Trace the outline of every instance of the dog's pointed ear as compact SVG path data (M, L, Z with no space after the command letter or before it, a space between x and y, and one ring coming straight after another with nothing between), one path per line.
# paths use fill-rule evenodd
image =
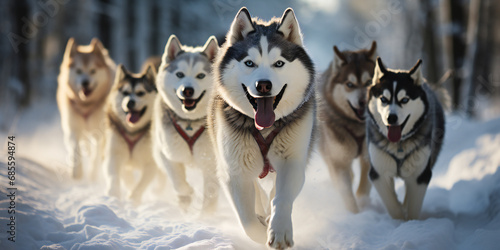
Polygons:
M382 76L386 73L387 73L387 70L384 65L381 58L379 57L377 57L372 83L372 85L375 85Z
M64 57L71 58L77 50L77 46L78 46L73 36L68 40L67 45L65 51Z
M339 50L337 46L334 45L333 47L334 53L334 65L336 68L340 68L342 64L347 63L347 61L345 55Z
M154 89L155 91L156 89L155 79L156 77L156 70L154 65L152 64L148 64L143 74L143 76L146 80L148 88L148 90Z
M303 46L302 36L298 22L294 13L293 9L290 8L286 9L281 18L280 23L277 30L283 34L285 39L296 44L300 46Z
M422 61L420 58L415 65L410 69L409 74L410 74L412 79L414 80L414 84L419 85L421 85L423 81L423 78L420 65L421 65Z
M119 64L118 68L117 69L115 79L116 79L115 84L116 84L123 80L129 73L123 64Z
M211 36L207 41L204 46L203 48L203 52L202 53L206 55L211 62L213 61L217 53L219 48L217 40L215 36Z
M255 30L250 14L247 9L246 7L242 7L237 14L234 19L231 25L230 30L227 35L227 41L229 44L233 44L238 41L243 40L248 34L249 33Z
M176 36L175 35L171 35L165 47L165 50L162 59L163 62L168 63L175 59L178 54L182 51L182 46L180 42Z
M102 43L99 39L94 37L91 41L91 45L93 49L94 54L95 53L102 52L102 51L104 48L103 44Z
M366 55L367 58L373 61L375 61L376 53L377 55L376 51L377 45L376 41L372 41L372 43L371 48L367 51L365 55Z

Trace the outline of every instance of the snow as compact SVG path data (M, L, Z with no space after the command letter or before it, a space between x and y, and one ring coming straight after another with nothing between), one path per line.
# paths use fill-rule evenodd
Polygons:
M201 202L199 198L194 201L193 208L187 213L181 212L170 198L174 195L169 181L163 190L155 182L141 204L136 206L127 201L121 201L104 195L104 183L74 182L69 176L57 110L54 103L42 103L20 113L11 132L0 132L1 139L15 134L17 167L16 172L16 243L8 242L7 225L10 220L6 209L9 205L6 157L7 148L3 147L0 163L1 174L0 185L0 249L235 249L255 249L264 248L246 237L222 192L218 211L208 218L200 218L198 208ZM448 115L445 143L442 153L434 169L434 174L423 205L421 220L405 222L391 219L386 212L375 190L371 193L372 205L358 214L351 214L345 209L340 197L334 188L321 158L316 152L308 167L306 182L302 191L294 204L293 216L295 249L498 249L500 228L500 118L483 121L469 121L458 115ZM188 173L190 183L199 183L199 173L193 170ZM405 187L398 181L397 194L403 196ZM195 186L197 197L201 196L201 186Z

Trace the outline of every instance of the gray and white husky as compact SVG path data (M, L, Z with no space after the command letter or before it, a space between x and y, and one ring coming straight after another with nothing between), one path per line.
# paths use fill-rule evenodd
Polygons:
M149 65L141 74L133 74L127 71L123 65L120 65L117 70L115 82L108 98L106 108L106 124L104 156L103 166L108 180L108 194L120 198L122 184L128 185L130 191L128 197L132 199L136 203L140 201L143 193L155 176L158 176L159 171L153 159L151 146L152 146L150 130L153 105L157 92L155 85L155 81L156 73L153 65ZM141 174L139 178L135 178L134 171L138 170Z
M328 167L332 179L343 199L348 210L354 213L359 212L360 207L368 205L371 186L368 176L370 166L369 163L365 137L365 111L368 85L371 85L376 55L376 44L374 40L370 49L355 51L340 51L334 45L334 60L322 76L318 87L318 94L321 99L319 107L318 120L321 135L319 139L319 150ZM352 181L353 177L352 164L355 158L359 158L361 168L359 185L356 194L356 199L352 190Z
M426 191L432 175L432 169L440 152L445 130L445 122L443 109L437 96L431 88L425 81L420 70L421 60L409 71L395 70L386 69L381 60L378 57L372 84L369 89L368 100L368 109L369 119L367 123L367 140L371 167L369 176L392 218L407 220L418 219ZM400 177L405 181L406 193L403 204L398 201L394 188L394 177Z
M193 190L186 180L185 167L190 166L198 167L203 173L204 183L202 213L213 212L217 204L219 189L216 171L214 152L208 135L205 131L208 101L213 88L213 80L211 70L211 66L218 49L217 40L213 36L209 38L204 46L194 48L182 45L174 34L167 42L157 77L157 86L159 94L155 102L155 109L153 117L153 131L154 135L153 146L155 159L159 166L165 168L177 193L179 205L185 210L191 205Z
M299 25L292 9L287 9L281 19L275 18L268 22L252 18L246 8L242 8L237 14L227 35L227 41L219 51L214 67L214 74L217 81L209 112L208 128L216 151L218 169L222 185L247 235L255 241L276 248L285 248L293 246L293 232L291 216L293 204L303 185L305 177L305 170L311 151L315 124L314 69L313 64L304 48ZM273 186L269 200L257 181L272 172Z

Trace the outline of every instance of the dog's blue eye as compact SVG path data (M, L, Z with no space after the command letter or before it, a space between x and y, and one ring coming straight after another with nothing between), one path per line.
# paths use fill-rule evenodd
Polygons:
M248 60L244 62L247 67L255 67L255 65L253 61L249 60Z
M403 104L405 104L409 102L409 98L406 97L400 100L402 101L399 101Z
M347 82L347 87L350 88L354 88L354 84L350 82Z
M184 73L180 72L177 72L176 75L178 78L183 78L185 76Z
M279 60L275 62L274 65L274 66L280 68L278 67L282 67L285 63L283 61Z
M139 97L143 96L145 93L144 91L139 91L141 92L137 92L136 95Z
M90 74L94 74L96 71L97 70L94 69L90 70Z
M383 97L380 98L382 99L380 99L382 103L387 104L389 102L387 98Z
M205 78L206 75L203 73L201 73L197 75L196 78L201 79Z
M126 91L122 93L124 94L122 95L127 96L131 94L127 91Z

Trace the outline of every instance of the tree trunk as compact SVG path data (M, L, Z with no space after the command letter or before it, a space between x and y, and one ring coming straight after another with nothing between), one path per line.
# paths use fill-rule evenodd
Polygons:
M466 21L466 19L464 7L461 1L451 0L447 0L445 3L445 11L446 19L450 28L450 33L446 39L447 51L446 51L451 68L454 70L455 74L453 74L451 93L452 103L452 107L455 111L460 108L462 83L463 79L462 68L464 62L465 48L466 50L464 36Z

